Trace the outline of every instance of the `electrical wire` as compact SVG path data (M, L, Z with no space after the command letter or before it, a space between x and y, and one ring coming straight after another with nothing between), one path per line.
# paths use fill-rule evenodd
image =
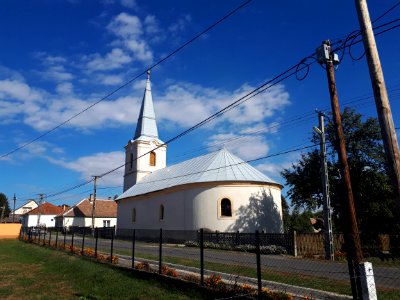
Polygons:
M220 117L225 113L247 101L290 77L298 74L298 72L305 69L308 70L310 66L316 62L316 59L309 63L305 63L305 60L309 59L316 54L312 54L307 56L298 63L297 63L281 73L253 90L207 118L179 134L171 138L166 142L156 147L154 150L167 145L195 130L203 126L216 118ZM47 195L47 198L51 198L86 185L93 182L93 178L82 183L53 194ZM100 178L108 175L125 166L131 162L127 162L99 175ZM394 29L395 28L400 27L399 23L374 35L379 35ZM379 26L379 28L392 24L400 19L398 19L386 23ZM350 47L346 43L342 43L337 49L343 49ZM134 159L136 160L149 154L152 151L150 151ZM351 45L361 42L363 40L358 40L351 43ZM303 80L302 76L299 80Z
M218 20L206 28L183 44L170 53L164 57L123 84L109 93L105 96L97 101L91 104L84 109L73 115L56 126L16 148L8 152L1 155L0 158L4 158L22 149L23 149L53 132L68 123L74 119L110 97L129 85L143 75L147 73L148 70L151 70L170 58L211 30L230 17L238 11L250 3L253 0L247 0L235 8Z

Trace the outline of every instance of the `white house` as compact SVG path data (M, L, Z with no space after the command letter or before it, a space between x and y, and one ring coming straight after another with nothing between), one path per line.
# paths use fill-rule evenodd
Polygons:
M33 226L55 227L55 217L64 211L64 207L54 205L46 202L26 213L22 217L22 226L32 227Z
M158 138L158 134L152 98L149 74L134 137L125 147L126 154L125 158L124 193L117 199L118 207L117 233L120 235L129 234L133 228L140 229L194 230L205 228L214 231L232 231L253 232L257 229L269 232L282 232L281 185L275 182L241 159L224 149L198 157L170 166L166 167L166 145Z
M28 201L18 208L11 212L9 216L9 220L12 220L14 214L14 218L15 222L21 222L22 220L22 215L23 215L28 212L37 207L38 207L38 204L33 200L28 200Z
M63 212L56 216L56 227L92 227L93 203L90 198L81 200L81 201L64 212ZM95 207L94 212L94 227L110 227L116 225L117 209L117 205L114 200L96 199Z

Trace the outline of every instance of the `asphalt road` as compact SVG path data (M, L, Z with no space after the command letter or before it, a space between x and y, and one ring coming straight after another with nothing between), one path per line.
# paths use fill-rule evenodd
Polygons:
M261 266L263 271L268 270L286 273L287 275L294 274L324 278L349 282L349 277L347 263L296 258L284 255L261 255ZM212 266L206 264L210 262L215 263L224 264L238 268L238 271L242 267L248 267L256 269L256 257L254 253L205 249L204 253L205 269L212 270ZM375 266L373 270L377 287L385 288L400 289L400 267L389 267ZM182 258L200 261L200 252L199 248L192 248L181 246L167 244L163 244L162 251L164 256ZM130 241L114 240L114 254L130 259L132 250L132 244ZM151 254L158 258L159 252L159 247L157 243L148 243L136 242L135 247L135 253ZM109 254L111 249L111 240L107 239L98 239L98 246L99 252L104 252ZM95 248L95 240L88 236L85 236L85 247ZM78 247L82 246L82 236L75 236L74 241L74 245ZM71 244L71 237L69 234L66 239L66 243ZM58 243L63 243L63 236L59 234ZM53 234L51 240L55 243L55 235ZM45 239L49 240L49 234Z

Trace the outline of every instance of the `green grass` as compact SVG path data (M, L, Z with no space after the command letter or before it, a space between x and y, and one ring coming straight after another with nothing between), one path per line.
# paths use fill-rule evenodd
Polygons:
M183 292L153 279L142 279L128 271L115 268L63 252L53 250L14 240L0 240L0 272L2 280L0 282L0 299L7 299L199 299L203 298L198 291L190 290Z
M350 281L341 281L313 276L301 275L288 272L280 272L273 270L262 271L262 279L282 283L332 292L347 295L351 295ZM256 270L253 268L231 264L230 265L210 262L205 262L205 268L208 270L255 278L257 277ZM192 260L169 256L163 256L163 262L199 268L201 262ZM378 289L379 299L400 299L400 290ZM158 256L144 253L136 253L136 257L158 261Z

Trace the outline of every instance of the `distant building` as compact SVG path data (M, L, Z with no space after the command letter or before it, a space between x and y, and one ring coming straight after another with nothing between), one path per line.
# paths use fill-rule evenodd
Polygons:
M277 183L225 149L188 160L172 166L166 167L166 152L167 148L158 137L156 122L151 91L150 77L148 76L145 91L134 137L125 147L124 193L117 198L118 208L117 235L130 235L132 228L142 229L197 230L201 228L206 228L213 231L236 231L253 232L257 229L269 232L282 232L281 184Z
M28 212L37 207L38 207L38 204L33 200L28 200L28 201L18 208L11 212L8 219L11 221L13 220L13 214L14 216L14 222L22 222L22 215L23 215Z
M35 226L50 227L55 227L55 217L64 211L65 207L57 206L47 202L46 202L41 205L24 214L22 217L22 225L29 227Z
M78 203L65 211L56 216L56 227L92 227L92 222L93 202L88 199L83 199ZM94 226L97 227L110 227L116 225L117 209L117 205L114 200L96 199L96 204L94 218L95 223Z

